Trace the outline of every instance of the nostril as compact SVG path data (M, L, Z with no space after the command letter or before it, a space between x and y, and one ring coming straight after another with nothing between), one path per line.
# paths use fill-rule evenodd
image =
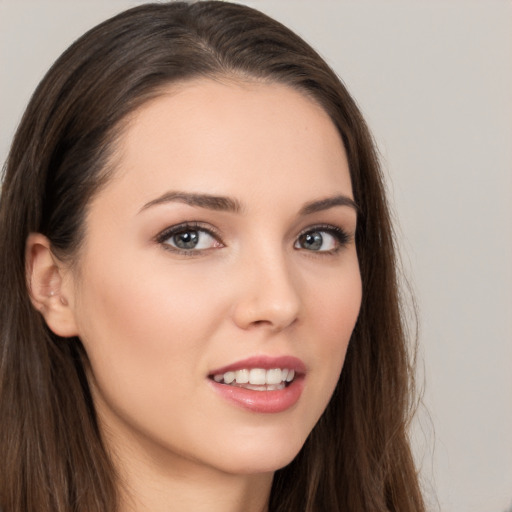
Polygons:
M298 320L295 318L290 322L285 322L287 321L282 322L267 320L256 320L251 322L247 327L248 329L255 328L263 328L265 327L271 330L281 330L285 328L289 327L294 324Z
M253 325L262 325L269 324L271 323L267 320L257 320L253 322Z

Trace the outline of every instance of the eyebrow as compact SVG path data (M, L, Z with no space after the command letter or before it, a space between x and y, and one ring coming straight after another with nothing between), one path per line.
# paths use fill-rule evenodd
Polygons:
M141 209L142 211L153 206L170 202L180 202L188 205L219 211L224 211L236 213L240 213L242 209L240 202L233 198L213 195L170 191L159 197L145 204Z
M357 205L354 200L347 196L341 195L336 195L336 196L324 198L324 199L314 201L307 203L302 207L300 211L300 215L307 215L332 208L338 206L347 206L353 209L358 213L359 209Z
M218 211L223 211L235 213L240 213L244 210L241 204L237 199L228 197L205 194L172 191L166 193L147 203L141 208L141 212L153 206L173 202L180 202L192 206ZM312 201L305 204L299 211L299 215L303 216L326 210L338 206L346 206L351 208L358 212L358 207L354 200L347 196L341 195L337 195L319 200Z

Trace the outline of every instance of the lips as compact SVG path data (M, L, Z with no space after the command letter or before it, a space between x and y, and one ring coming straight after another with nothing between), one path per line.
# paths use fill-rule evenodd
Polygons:
M239 361L233 364L213 370L209 376L213 389L232 404L236 405L254 412L265 413L273 413L282 412L293 406L300 398L304 385L304 380L306 369L304 364L300 359L289 356L275 358L263 356L258 356Z

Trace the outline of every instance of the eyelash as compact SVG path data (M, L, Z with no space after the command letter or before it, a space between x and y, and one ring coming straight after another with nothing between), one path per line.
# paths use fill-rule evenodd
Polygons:
M343 229L337 226L326 224L322 224L309 227L302 231L297 237L296 241L298 241L301 236L317 232L330 234L335 240L337 246L330 250L318 251L310 251L304 250L313 255L318 256L327 256L336 254L343 248L347 246L351 240L352 236Z
M208 249L197 250L197 249L186 250L171 246L167 241L174 236L179 235L177 234L193 231L206 233L218 242L222 246L224 246L219 232L211 226L207 226L199 222L193 222L185 222L168 228L163 231L155 238L156 242L162 245L164 249L174 253L186 256L198 256L208 250Z
M297 250L303 250L314 255L321 256L326 256L335 254L349 243L352 237L343 229L333 225L322 224L311 226L299 233L294 243L294 248ZM167 243L169 239L181 233L193 231L202 232L207 234L217 241L220 245L218 248L224 247L220 234L217 230L212 227L199 222L194 221L192 222L186 222L167 228L155 237L155 241L163 246L164 249L179 255L188 256L199 256L210 249L192 249L188 250L175 247ZM315 232L326 233L332 236L336 242L336 247L330 250L316 251L295 247L296 244L302 236Z

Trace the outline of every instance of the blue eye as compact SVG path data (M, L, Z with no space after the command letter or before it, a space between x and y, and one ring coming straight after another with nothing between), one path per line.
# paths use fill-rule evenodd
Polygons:
M300 249L317 252L323 252L332 253L347 243L349 238L345 232L339 228L332 226L327 227L320 227L303 232L298 238L294 245L295 249Z
M186 253L205 250L217 247L222 247L222 243L207 229L192 225L182 224L166 230L157 237L157 241L165 246L170 250L174 250Z
M200 230L187 230L175 234L168 239L167 243L179 249L189 250L194 249L199 250L206 249L215 245L215 239L207 232Z

